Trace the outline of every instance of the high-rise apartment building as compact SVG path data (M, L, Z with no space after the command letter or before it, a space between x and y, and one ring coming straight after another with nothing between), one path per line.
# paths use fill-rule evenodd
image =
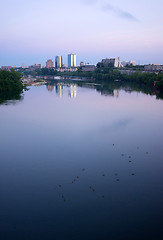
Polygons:
M50 58L49 60L47 60L46 64L46 68L53 68L54 64L53 66L53 62Z
M76 55L74 54L69 54L68 57L68 68L76 67Z
M57 68L61 68L62 66L62 56L56 56L55 61L55 67Z
M112 67L117 67L118 68L122 66L120 61L120 57L116 58L114 58L108 59L109 58L103 59L102 60L102 64L106 67L108 67L109 64L112 64L114 66Z

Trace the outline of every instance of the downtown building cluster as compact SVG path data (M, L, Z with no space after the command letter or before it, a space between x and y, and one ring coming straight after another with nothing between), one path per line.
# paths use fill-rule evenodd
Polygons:
M76 54L68 54L68 62L67 67L63 62L63 57L61 56L56 56L53 61L53 59L49 59L47 60L45 65L41 66L40 62L30 66L23 66L19 67L13 66L2 66L1 69L9 70L13 68L18 71L21 69L25 71L33 71L41 69L41 68L54 69L59 72L75 72L80 68L81 71L90 72L94 71L98 66L101 67L106 67L111 66L115 68L120 68L122 72L130 66L137 66L136 61L122 61L121 63L120 57L114 58L105 58L100 61L102 62L98 62L97 65L92 65L88 63L80 62L80 66L77 66L77 59ZM144 66L144 71L147 72L163 72L163 65L157 64L150 64L146 65L141 65ZM128 74L132 73L132 70L126 70L130 72L125 72Z
M44 67L49 68L54 68L58 69L60 68L64 68L66 67L64 63L63 64L63 60L62 56L56 56L55 59L55 64L52 59L50 59L46 61L46 66ZM69 70L71 68L76 68L76 55L71 53L72 54L68 54L68 66Z

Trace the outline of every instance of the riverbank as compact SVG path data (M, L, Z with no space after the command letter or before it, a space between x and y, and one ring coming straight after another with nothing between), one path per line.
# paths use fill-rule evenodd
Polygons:
M35 86L42 85L47 83L44 79L36 77L35 78L30 76L31 77L23 77L22 81L24 86Z
M161 72L156 73L154 72L145 72L144 70L136 69L120 69L112 67L98 67L93 71L83 71L79 67L78 71L72 72L58 72L53 69L46 69L46 71L41 70L35 71L34 75L27 75L33 77L37 79L50 80L69 80L74 81L72 80L83 81L90 81L94 82L98 81L105 82L112 82L116 80L120 80L124 82L129 82L134 83L132 82L143 84L147 86L155 87L158 90L163 91L163 73Z

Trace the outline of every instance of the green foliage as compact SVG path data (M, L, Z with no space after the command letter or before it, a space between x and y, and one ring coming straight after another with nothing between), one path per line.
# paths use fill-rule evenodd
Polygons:
M40 69L30 70L27 69L23 70L25 69L21 69L20 72L25 76L29 75L34 76L46 76L44 75L49 76L53 76L57 75L58 72L54 69L52 68L44 68Z
M5 70L0 70L0 93L9 92L21 93L23 89L23 85L21 79L22 75L20 73L16 72L13 70L9 71Z
M163 73L156 74L154 73L143 72L144 70L144 66L142 65L133 66L131 65L126 66L123 70L129 70L132 72L129 74L121 73L120 70L122 69L118 69L114 67L112 63L109 63L107 67L102 64L104 63L99 62L95 71L91 72L83 72L81 67L78 68L78 71L74 72L58 72L54 69L46 69L48 68L37 69L34 71L28 71L22 72L26 75L39 76L69 76L73 76L89 78L94 79L98 81L109 82L113 81L118 80L125 82L136 83L141 84L148 85L151 87L155 86L157 90L161 90L163 89L162 84L163 86Z
M49 75L53 76L57 75L57 71L54 69L48 68L50 69L46 68L42 68L40 71L40 75ZM38 74L37 73L37 75L38 75Z
M109 82L113 81L118 80L125 82L135 83L147 85L152 87L154 86L157 88L155 89L162 90L163 88L163 73L155 74L157 73L149 73L135 70L135 72L128 74L121 73L120 71L110 66L108 67L99 67L99 65L95 71L94 70L93 76L96 80L105 82Z
M144 69L144 65L139 65L133 66L132 64L128 65L128 63L123 69L135 70L139 71L143 71Z
M97 68L104 68L113 69L114 67L113 63L109 63L108 66L104 66L103 62L99 62L98 64L97 62Z
M157 76L157 79L155 81L155 87L158 89L163 90L163 74L159 73Z

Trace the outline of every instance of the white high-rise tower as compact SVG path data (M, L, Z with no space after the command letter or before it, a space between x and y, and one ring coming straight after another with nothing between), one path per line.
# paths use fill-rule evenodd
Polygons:
M68 68L75 67L76 67L76 55L74 54L69 54L68 57Z

